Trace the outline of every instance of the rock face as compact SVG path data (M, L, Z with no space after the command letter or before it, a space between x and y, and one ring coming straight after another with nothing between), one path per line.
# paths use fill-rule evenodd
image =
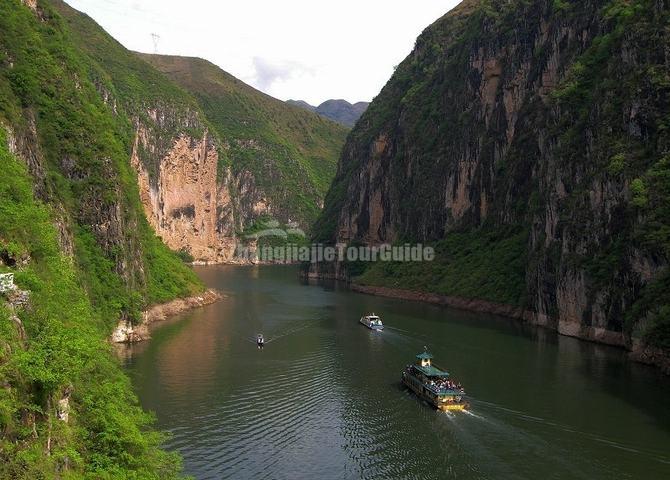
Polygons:
M156 233L172 250L187 252L197 264L226 263L247 263L250 259L236 255L240 246L249 247L249 240L238 234L257 219L266 216L276 216L287 222L296 217L289 211L285 211L268 198L265 190L257 184L256 175L246 169L240 169L235 173L230 166L221 166L219 154L222 142L207 130L199 114L188 117L174 109L155 108L147 110L146 115L136 117L137 127L130 162L136 172L141 202L146 216ZM166 142L160 132L170 131L160 120L169 117L176 125L175 134ZM204 133L196 137L190 133L185 125Z
M22 0L22 2L32 10L35 11L37 10L37 0Z
M6 273L4 274L0 274L0 293L4 293L12 291L16 288L14 282L14 273Z
M197 140L185 135L179 137L160 162L156 179L152 179L139 157L139 148L149 148L151 140L144 128L138 127L130 164L137 170L141 201L146 215L155 231L172 250L187 250L196 261L228 262L234 259L236 245L235 228L231 196L226 180L220 184L217 180L218 152L207 130L201 139Z
M61 421L67 423L69 422L70 406L70 397L72 392L71 388L67 388L57 403L57 412L56 417Z
M303 229L308 228L317 216L336 167L337 159L347 132L345 128L309 112L293 108L252 88L210 62L195 58L158 55L136 54L139 58L162 72L191 95L198 106L196 124L209 126L209 139L218 156L218 170L209 166L217 164L213 161L206 166L208 173L218 173L218 191L212 191L211 199L219 198L217 221L224 231L216 231L217 236L229 238L235 231L239 232L268 216L284 224L296 223ZM227 244L212 248L206 259L212 261L226 260L232 239ZM193 250L193 256L199 256L202 252ZM166 151L159 159L165 160Z
M99 97L116 118L130 126L129 162L135 171L144 213L158 236L173 250L182 250L199 263L239 262L235 255L242 233L268 217L285 224L296 223L305 230L315 220L335 170L337 159L347 132L345 128L311 113L295 109L256 90L203 59L139 54L127 50L86 17L59 0L54 0L54 6L67 21L70 32L96 66L91 74ZM123 239L123 232L136 231L139 218L126 218L123 205L91 208L86 222L96 225L94 233L104 241L111 253ZM117 263L130 283L142 281L141 262L129 257ZM78 164L76 158L66 158L62 161L65 172L76 181ZM112 166L104 178L112 178Z
M2 445L13 445L12 452L0 447L0 478L105 477L131 478L150 470L165 472L164 477L178 477L177 467L161 451L132 394L130 386L105 344L112 322L123 321L127 333L137 331L143 310L178 298L205 297L204 287L191 268L158 239L146 218L131 160L134 155L146 170L149 185L158 185L160 166L164 164L163 179L169 186L176 173L168 168L183 158L209 166L217 159L194 101L168 80L111 39L87 17L57 0L0 2L0 165L0 271L15 273L16 289L8 280L0 295L0 344ZM124 448L111 450L103 445L112 437ZM39 377L26 373L39 363ZM192 187L189 196L205 192Z
M402 241L438 242L459 231L496 234L502 243L510 229L527 232L527 265L519 297L522 307L532 313L531 321L558 329L562 334L631 347L634 336L663 344L667 307L668 266L667 207L668 137L662 120L668 107L668 85L663 80L670 72L667 52L668 2L603 0L585 2L472 0L464 2L420 35L414 50L364 114L347 141L315 235L319 240L372 243Z
M138 325L123 320L119 322L117 326L110 337L111 343L134 343L143 341L150 338L149 325L155 322L162 321L172 316L217 302L223 298L221 294L215 290L210 289L200 294L196 295L192 297L176 299L170 302L163 304L154 306L146 310L142 314L142 323Z

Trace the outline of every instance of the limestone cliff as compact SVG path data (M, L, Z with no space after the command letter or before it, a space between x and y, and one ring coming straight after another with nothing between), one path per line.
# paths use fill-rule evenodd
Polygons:
M234 257L235 243L234 219L231 206L231 197L226 181L219 185L217 181L218 154L207 131L200 141L183 135L176 139L173 146L159 164L157 176L154 182L139 158L138 149L149 147L150 141L145 130L139 126L130 162L137 172L141 201L146 215L155 231L172 250L186 250L197 260L219 262L231 261Z
M236 262L235 250L247 235L241 234L266 217L307 229L318 213L335 167L346 129L309 112L303 112L259 92L204 60L197 59L136 54L125 49L87 17L59 1L54 1L59 13L65 17L72 32L96 65L92 75L98 94L111 111L122 121L127 121L133 139L129 161L136 173L144 213L157 234L171 249L185 252L199 263Z
M271 217L284 224L296 224L303 229L308 229L319 213L325 194L335 172L337 160L347 132L346 128L313 113L296 108L260 92L207 61L198 58L137 54L142 59L165 74L195 98L212 135L218 139L220 163L219 176L222 182L226 182L233 199L238 232L250 227L261 217Z
M474 0L464 2L426 30L417 40L415 49L363 115L347 141L315 235L320 240L373 243L411 240L436 243L441 254L440 264L413 270L399 266L375 267L363 274L358 281L402 287L407 285L442 293L514 304L524 308L533 322L558 329L563 334L631 347L635 339L667 345L668 303L668 275L667 156L668 141L665 117L668 107L668 3L664 1L522 1Z

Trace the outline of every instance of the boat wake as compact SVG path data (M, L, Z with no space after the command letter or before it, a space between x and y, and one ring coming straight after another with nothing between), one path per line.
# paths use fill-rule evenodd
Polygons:
M637 447L617 441L605 438L596 434L580 430L573 426L555 422L523 412L505 407L494 403L477 400L476 402L483 409L490 408L509 415L511 417L524 421L538 424L550 429L555 429L587 439L591 441L595 441L623 451L647 456L656 461L666 464L670 464L670 459L664 451L656 450L642 450ZM503 420L493 421L483 416L473 414L472 412L464 412L489 423L497 428L522 433L518 428L512 426Z
M269 337L265 342L267 344L271 343L282 338L295 334L304 330L312 326L312 323L307 323L289 330L280 334L273 336Z
M267 337L264 342L266 345L273 342L286 337L296 334L314 326L315 321L309 321L301 323L301 324L283 332ZM257 339L255 335L250 336L245 336L244 339L251 343L256 344ZM322 320L324 318L317 318L316 321Z
M488 420L483 416L475 413L470 410L465 410L462 412L461 413L477 419L484 420Z

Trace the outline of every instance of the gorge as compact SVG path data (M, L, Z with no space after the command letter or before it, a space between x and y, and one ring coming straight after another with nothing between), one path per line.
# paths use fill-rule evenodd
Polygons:
M126 109L135 130L130 162L137 174L141 201L147 218L156 232L171 249L188 253L198 263L236 262L235 248L245 241L243 232L261 218L270 218L282 224L294 224L306 230L316 218L335 168L337 157L347 131L344 127L265 95L203 59L140 54L128 51L108 35L89 18L60 2L53 2L66 21L76 42L104 69L109 69L110 90L101 91L106 103ZM118 90L119 99L111 89Z
M0 479L126 478L166 480L182 478L181 449L189 472L204 478L319 475L353 478L444 478L443 472L472 477L556 475L592 478L667 473L667 401L670 366L670 3L666 0L465 0L426 29L371 104L329 101L317 108L272 98L202 58L141 53L128 50L86 15L60 0L0 0L0 275ZM434 260L421 262L379 261L314 262L297 267L251 265L239 250L258 246L259 232L278 232L320 245L372 246L422 244L435 249ZM467 418L436 417L396 388L401 366L426 345L470 380L476 410ZM146 339L151 321L202 306L157 330L157 342L126 346L120 362L109 342ZM383 338L354 329L358 313L381 309L389 323ZM168 431L185 421L171 443L144 408L156 409L160 427ZM268 350L258 352L252 338L262 330L268 335ZM633 442L620 425L641 436Z

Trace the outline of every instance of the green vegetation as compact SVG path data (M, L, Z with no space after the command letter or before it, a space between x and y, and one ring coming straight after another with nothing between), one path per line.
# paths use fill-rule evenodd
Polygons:
M625 167L625 163L626 159L624 154L620 153L611 157L610 162L608 166L608 172L612 175L617 175L623 172Z
M256 189L266 195L278 217L284 221L297 220L303 225L310 225L318 214L321 202L334 175L338 155L348 130L315 114L284 103L261 93L210 63L200 59L139 54L129 52L85 15L72 9L60 0L52 0L57 10L65 19L76 42L88 55L91 78L102 94L111 98L117 110L124 110L127 117L149 129L154 149L147 153L140 144L138 153L151 178L156 178L159 160L168 152L174 140L181 132L200 139L206 129L216 138L219 145L219 178L230 167L235 174L246 172L253 174ZM149 121L148 117L155 108L164 113L159 122Z
M262 216L256 220L253 224L237 234L240 238L248 240L256 240L258 247L267 246L283 246L288 245L305 246L309 244L308 238L302 230L292 225L284 224L269 216Z
M564 12L569 10L570 8L570 4L565 0L554 0L553 3L553 7L556 12Z
M140 143L138 150L140 159L152 178L157 178L158 162L171 147L175 137L184 132L199 139L207 128L219 145L219 179L229 167L234 174L252 173L253 185L243 185L255 189L268 199L277 218L284 222L297 220L303 227L310 225L319 213L322 200L334 175L338 156L348 130L315 114L265 95L206 61L199 59L130 53L85 15L72 9L60 0L52 0L59 13L64 17L77 44L87 53L90 60L90 75L102 94L110 98L116 110L125 110L126 117L148 129L155 149L148 153ZM158 125L147 118L151 111L158 108L164 113ZM246 192L232 192L239 197Z
M127 50L86 15L73 9L61 0L49 0L67 25L73 41L87 56L88 75L99 92L116 111L123 114L116 119L126 123L125 128L130 130L140 123L149 130L155 151L147 153L140 144L138 155L152 178L157 178L158 162L172 146L174 139L183 133L199 139L208 126L194 119L199 106L194 98L134 54ZM160 108L164 114L158 124L149 120L150 112ZM224 159L226 152L219 152Z
M665 155L647 171L643 190L644 200L634 203L644 213L644 219L637 231L638 241L647 248L657 253L659 258L670 259L670 155ZM650 325L641 334L648 343L666 349L670 349L670 270L653 281L644 288L639 298L627 314L627 324L632 325L636 319L648 316Z
M630 187L632 195L632 202L634 206L640 207L644 207L647 203L647 188L644 183L642 179L638 178L632 181Z
M181 250L174 252L183 262L188 264L194 262L194 257L185 249L181 249Z
M661 264L667 264L670 254L670 173L668 157L658 146L668 143L668 122L666 100L670 94L667 66L656 63L653 55L647 55L666 40L661 40L670 20L668 13L657 14L649 1L643 0L632 1L612 0L601 11L610 29L594 39L593 43L573 65L569 77L554 93L554 98L565 111L560 125L563 156L576 160L580 158L580 145L587 140L583 132L591 132L596 158L608 159L603 165L597 164L589 172L590 178L602 178L607 175L625 179L628 183L630 206L620 214L625 226L601 251L592 252L577 262L586 267L595 288L610 282L625 268L630 249L639 249ZM625 332L642 338L649 344L664 348L670 348L670 276L666 271L644 285L623 314L623 328ZM619 125L623 106L635 102L645 103L645 135L631 135ZM625 69L620 62L613 61L622 49L631 45L646 53L640 64L633 69ZM582 212L566 212L567 221L578 227L588 221ZM601 105L602 109L596 123L592 110L592 105ZM574 198L587 196L588 191L573 193ZM611 287L616 296L624 294L615 287Z
M310 225L318 215L321 202L335 173L337 159L348 130L344 127L298 107L292 106L261 93L203 59L142 54L141 58L167 75L195 97L215 132L225 142L226 148L221 167L230 166L235 173L248 171L254 174L257 188L266 193L279 218L285 221L289 219L298 221L303 225Z
M159 302L177 295L186 296L201 287L193 273L187 268L158 241L143 216L134 174L129 166L132 132L129 121L124 117L116 115L103 102L94 84L100 72L85 54L77 50L60 18L44 4L43 9L48 22L41 22L26 8L18 7L18 2L4 2L0 14L0 43L13 61L13 67L3 69L3 79L11 90L11 97L28 112L19 115L20 108L9 109L1 113L14 128L16 136L26 137L30 141L39 141L47 175L44 187L48 201L65 205L68 215L77 225L73 230L78 260L91 268L81 268L89 283L94 305L107 309L113 302L118 309L117 315L110 315L110 322L122 315L131 316L137 290L142 292L144 305ZM113 289L118 286L114 302L96 298L110 281ZM101 233L101 223L120 221L126 231ZM28 127L32 117L40 138L29 138ZM123 265L146 265L146 270L128 267L124 269ZM116 283L108 279L101 282L103 275L117 276ZM114 212L118 207L124 216L116 220ZM95 288L95 282L104 285L102 289Z
M203 286L191 270L156 237L143 215L134 173L128 163L134 133L130 116L118 99L142 99L153 89L156 95L183 95L177 86L168 91L145 86L139 80L166 79L150 69L120 87L110 82L111 75L120 75L123 65L110 60L103 65L80 47L65 23L48 2L41 1L38 15L18 0L0 1L0 162L4 167L0 182L0 250L5 258L24 258L13 266L0 262L2 271L15 271L17 286L30 292L30 308L17 307L16 319L4 298L0 299L0 478L174 478L180 469L177 457L160 451L163 436L151 430L152 419L139 408L129 383L104 341L120 317L138 321L140 311L148 305L201 291ZM68 424L56 418L57 402L68 395L71 410ZM6 130L30 167L30 171L7 150ZM62 253L61 245L72 249L72 256Z
M524 306L526 293L525 278L527 232L522 229L511 228L504 231L492 231L480 230L464 233L451 233L435 244L435 260L431 262L378 262L370 265L360 275L353 278L355 283L429 292L466 298L481 299L508 305ZM359 263L359 267L367 264Z
M322 213L311 230L315 241L336 242L340 217L355 221L353 243L386 234L386 240L421 241L436 246L439 256L432 265L388 264L346 266L358 282L500 301L557 315L562 285L579 285L586 299L583 306L584 325L593 324L661 346L670 345L669 295L670 227L670 163L668 159L670 78L664 50L669 40L670 11L651 0L609 0L604 2L467 0L422 32L413 49L350 133ZM383 221L379 231L371 232L368 202L376 191L382 194ZM447 201L465 184L465 192L456 199L465 212L451 212ZM382 139L392 146L380 155L373 146ZM512 106L516 122L512 139L507 137Z
M174 478L179 466L178 458L159 449L164 437L147 429L152 420L138 405L127 380L102 339L108 334L109 318L104 317L106 310L92 307L76 266L60 253L57 233L52 223L53 215L48 207L34 199L31 178L22 164L7 151L5 133L0 131L0 161L4 167L0 181L0 248L29 254L29 264L14 269L18 288L30 290L30 308L19 308L17 312L22 326L18 326L4 301L0 296L0 381L4 386L0 390L0 477L24 479L47 478L124 478L153 479ZM69 423L56 419L57 403L71 389ZM65 476L55 473L63 469Z

